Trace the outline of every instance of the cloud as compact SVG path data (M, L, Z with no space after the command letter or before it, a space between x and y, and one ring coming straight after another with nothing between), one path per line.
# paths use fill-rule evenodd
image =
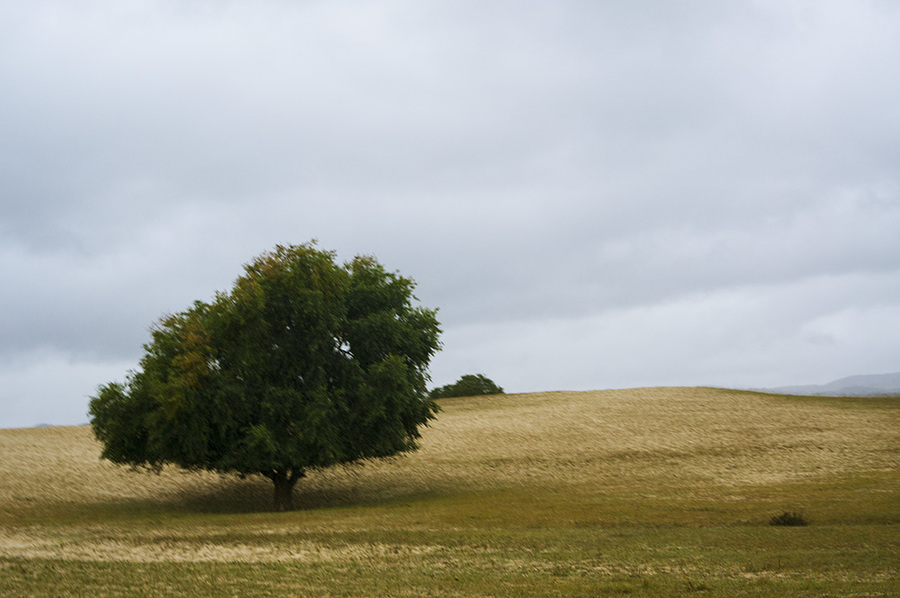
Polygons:
M416 279L423 304L440 308L447 348L435 361L434 380L441 385L476 370L515 390L687 383L766 385L825 381L845 375L890 369L900 347L886 335L899 303L900 229L900 85L894 75L900 53L900 10L886 2L626 3L493 3L333 2L184 3L150 0L125 5L98 0L38 2L0 5L0 275L4 309L0 315L0 374L20 391L36 376L33 404L50 413L87 378L136 361L154 320L229 287L244 263L278 243L300 243L314 238L346 259L363 252ZM22 393L0 390L0 404L20 410Z
M474 371L490 363L494 379L507 381L511 392L667 385L710 385L760 387L795 379L800 371L814 379L830 379L835 371L889 371L897 365L890 349L895 341L882 333L900 322L900 309L895 300L860 300L856 295L897 298L900 288L896 275L860 275L849 277L822 277L780 285L758 285L699 293L664 302L611 309L571 317L491 323L455 327L445 335L445 353L436 359L436 379L454 379L453 370Z

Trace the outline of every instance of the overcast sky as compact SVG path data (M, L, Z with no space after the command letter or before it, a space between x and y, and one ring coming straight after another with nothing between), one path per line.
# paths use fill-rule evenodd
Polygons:
M136 364L155 320L230 287L245 262L276 245L317 240L344 260L363 252L415 280L422 305L439 308L444 349L432 362L433 385L450 383L467 373L483 373L510 392L676 385L755 387L824 382L847 375L900 371L900 4L889 0L641 1L202 1L0 0L0 427L85 423L88 398L101 383L122 379Z

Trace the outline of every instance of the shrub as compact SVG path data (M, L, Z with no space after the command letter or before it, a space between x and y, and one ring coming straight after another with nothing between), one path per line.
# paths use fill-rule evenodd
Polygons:
M801 513L784 511L782 514L774 516L770 519L770 525L777 526L807 526L809 523Z
M433 389L430 393L430 397L434 399L441 398L502 394L504 394L503 389L482 374L475 375L464 375L455 383Z

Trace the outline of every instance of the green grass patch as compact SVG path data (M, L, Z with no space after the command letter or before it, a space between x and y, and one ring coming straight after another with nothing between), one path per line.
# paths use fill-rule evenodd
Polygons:
M790 530L761 527L701 528L664 528L643 526L613 529L563 529L493 530L482 528L424 531L391 530L333 533L291 531L277 536L208 536L205 541L238 542L289 549L313 544L328 549L288 562L97 562L17 558L0 560L0 596L288 596L455 595L488 596L589 595L593 593L656 596L688 594L746 596L894 595L898 589L896 577L897 534L888 528L867 529L856 526L827 526Z

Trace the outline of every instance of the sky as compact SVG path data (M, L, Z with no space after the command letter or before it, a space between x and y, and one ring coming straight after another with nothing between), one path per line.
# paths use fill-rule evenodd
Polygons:
M336 0L320 1L0 0L0 427L86 423L88 399L102 383L121 380L137 365L154 321L229 289L245 263L279 244L317 243L343 260L373 254L387 269L415 279L421 306L439 309L443 348L431 363L432 385L450 384L464 374L483 373L509 392L698 385L750 388L825 382L848 375L900 371L900 5L889 0L492 1Z

